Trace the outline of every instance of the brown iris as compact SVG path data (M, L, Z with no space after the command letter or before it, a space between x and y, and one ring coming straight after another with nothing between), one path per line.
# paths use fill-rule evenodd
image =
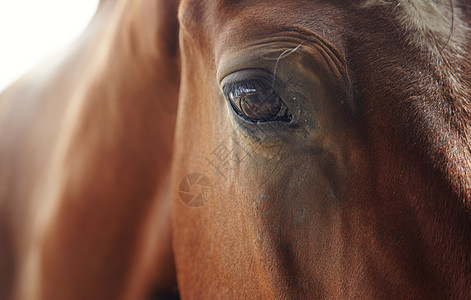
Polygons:
M286 107L272 88L262 83L255 81L244 81L242 82L237 82L229 85L224 88L224 93L226 97L230 102L235 111L240 115L254 122L281 121L289 121L289 114Z

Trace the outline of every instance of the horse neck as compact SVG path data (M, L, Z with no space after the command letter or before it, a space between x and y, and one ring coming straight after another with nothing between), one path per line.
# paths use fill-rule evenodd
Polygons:
M75 101L82 102L83 110L95 109L104 110L103 115L116 114L111 118L116 120L123 116L129 116L129 110L136 106L137 95L144 98L155 96L156 92L168 93L173 95L160 100L155 104L163 106L163 113L176 113L176 95L179 84L178 21L177 16L178 1L174 1L170 6L168 1L122 0L106 0L100 2L100 6L89 27L90 35L94 35L94 49L84 69L79 88L84 92ZM96 107L97 102L101 102L101 107Z
M76 87L71 96L66 113L68 144L65 157L88 156L95 156L106 151L111 151L115 154L106 158L111 163L118 164L127 159L125 146L133 143L142 156L151 156L157 147L160 156L170 157L172 152L174 124L177 106L179 82L178 53L178 40L177 1L170 9L167 1L122 0L116 1L109 0L102 3L84 36L92 46L84 55L88 55Z

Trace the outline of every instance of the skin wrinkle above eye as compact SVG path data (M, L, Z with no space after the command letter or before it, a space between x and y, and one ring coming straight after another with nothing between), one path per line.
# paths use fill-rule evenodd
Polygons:
M278 57L276 61L271 82L270 89L259 85L259 88L242 87L242 83L251 83L247 82L235 83L228 89L229 93L224 93L227 100L231 102L231 106L239 113L246 116L251 121L255 123L274 121L290 122L292 119L291 114L274 90L275 86L277 69L280 59L290 55L300 48L304 42L304 40L293 49L288 49L282 52ZM236 84L239 84L238 88L236 90ZM226 86L224 86L222 90L226 90ZM238 101L236 101L235 97L238 97ZM279 115L281 111L283 114Z
M289 55L283 55L281 54L292 49L296 49L296 52L304 52L303 55L312 55L311 52L316 51L326 54L325 59L332 62L333 68L344 81L349 82L347 69L345 60L343 55L333 46L315 33L309 32L302 29L287 29L272 37L261 39L246 45L237 45L234 47L222 47L222 53L216 53L218 83L220 84L223 79L231 73L238 71L237 66L239 61L237 58L241 53L241 49L245 49L245 51L249 53L248 56L269 61L276 61L268 72L274 73L276 62L285 58ZM298 51L297 47L300 47L304 51ZM235 57L228 57L228 52ZM259 51L260 55L253 55Z
M263 122L257 123L251 122L235 113L233 107L226 105L226 112L230 114L231 123L236 132L248 140L258 144L282 143L287 144L297 139L317 141L320 131L313 129L318 128L326 107L330 107L338 112L350 115L354 108L353 101L353 94L344 56L332 46L317 35L298 30L278 33L280 35L261 39L256 38L248 42L241 42L235 39L231 40L222 47L216 46L215 56L216 68L216 77L219 84L221 100L228 104L225 98L223 89L226 84L246 80L259 79L269 85L275 76L275 89L291 114L291 122ZM294 49L301 44L299 48L290 55L280 56L288 49ZM278 60L277 72L274 76L275 64ZM316 147L317 142L312 142L309 147Z
M318 69L311 70L314 74L319 76L321 81L331 84L332 82L341 83L346 94L345 98L350 110L354 111L353 95L351 83L348 74L345 60L335 48L315 34L298 30L294 31L283 32L281 37L274 37L256 41L243 47L240 45L236 48L226 47L224 52L216 55L217 60L217 78L222 90L224 80L230 75L242 70L253 69L262 69L266 70L268 76L281 78L282 83L286 83L286 80L274 73L276 68L292 55L299 55L310 61L314 61ZM281 54L292 49L297 49L289 55L282 56ZM243 53L239 49L244 49Z

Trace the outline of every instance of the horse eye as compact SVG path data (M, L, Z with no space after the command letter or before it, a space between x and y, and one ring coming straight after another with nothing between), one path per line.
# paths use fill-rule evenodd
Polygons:
M223 90L225 96L236 113L252 122L257 123L273 121L277 121L290 122L292 117L287 108L272 88L260 82L254 81L243 81L226 85Z

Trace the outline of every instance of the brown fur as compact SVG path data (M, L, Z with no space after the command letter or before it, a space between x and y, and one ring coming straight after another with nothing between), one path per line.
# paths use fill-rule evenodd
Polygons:
M1 299L143 299L153 292L168 293L175 284L173 261L170 244L170 219L169 174L179 81L176 8L177 2L166 1L108 1L101 4L97 14L87 30L58 63L53 57L3 93L1 103L1 139L0 174L2 190L0 196L1 212L7 217L9 233L2 235L2 249L10 250L0 258L9 268L0 270L5 288L0 289Z
M471 7L464 0L442 3L417 0L391 1L181 0L101 1L98 13L86 31L62 57L52 58L5 91L0 98L0 299L139 299L171 292L176 284L183 299L286 298L380 299L385 298L469 298L471 287L471 151L470 147L471 51ZM229 76L244 70L264 69L268 75L276 68L275 88L294 116L292 125L243 123L223 98L222 86ZM201 208L188 207L178 198L179 183L188 173L203 173L211 180L213 189L208 202ZM405 14L403 9L428 5L441 8L440 17L454 15L452 24L445 17L440 24L454 25L450 37L429 24L430 16L423 11ZM214 152L221 147L248 151L241 161L230 153L223 173L214 168ZM300 46L292 54L280 57L281 52Z

